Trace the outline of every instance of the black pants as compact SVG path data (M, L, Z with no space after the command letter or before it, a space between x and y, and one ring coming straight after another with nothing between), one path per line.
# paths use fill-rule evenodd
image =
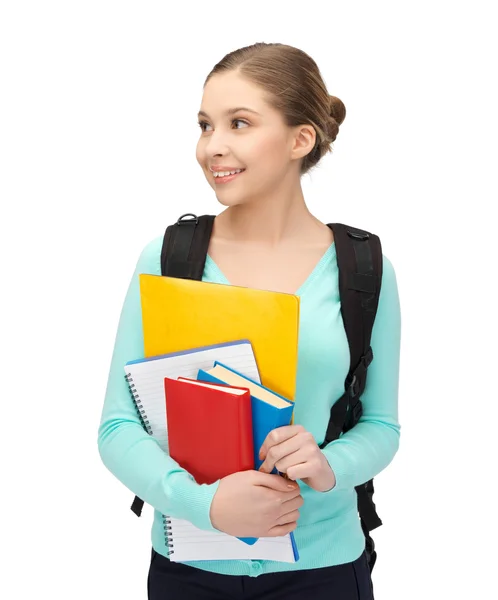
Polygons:
M355 561L340 565L323 568L262 574L257 577L227 575L208 572L185 564L172 562L152 549L152 554L147 583L149 600L254 600L258 599L273 600L373 600L372 582L365 552Z

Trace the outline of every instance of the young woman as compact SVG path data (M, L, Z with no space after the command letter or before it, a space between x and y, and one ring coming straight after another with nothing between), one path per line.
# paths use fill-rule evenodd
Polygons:
M392 460L400 444L397 405L400 341L400 310L395 271L384 255L381 293L371 341L374 356L362 398L364 415L353 429L321 450L331 406L342 395L349 366L349 349L340 310L337 261L332 231L307 210L300 179L330 150L346 114L343 102L328 93L315 62L304 52L288 45L260 43L231 52L215 66L205 82L199 118L200 135L195 156L218 200L226 209L216 217L202 280L300 295L300 331L294 425L273 430L262 449L266 458L261 470L236 473L210 485L200 485L173 461L141 427L123 377L123 364L143 354L138 273L160 274L160 255L163 233L144 247L123 304L99 431L99 450L104 464L125 485L156 510L152 531L152 556L148 579L149 600L262 598L360 600L373 599L372 584L365 554L365 539L358 517L356 487L380 473ZM281 536L293 530L301 558L295 563L253 560L170 562L164 540L161 513L190 520L196 527L241 536ZM277 475L269 474L274 466L287 474L294 484Z

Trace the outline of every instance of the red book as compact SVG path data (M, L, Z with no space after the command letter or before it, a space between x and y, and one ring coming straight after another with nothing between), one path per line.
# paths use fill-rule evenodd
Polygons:
M209 484L232 473L254 468L254 457L251 400L249 389L222 384L214 384L181 377L174 379L166 377L164 383L166 402L166 414L170 456L192 475L198 484Z

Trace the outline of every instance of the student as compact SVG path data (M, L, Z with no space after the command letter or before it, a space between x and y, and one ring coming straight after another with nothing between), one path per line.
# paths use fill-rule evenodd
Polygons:
M372 600L373 593L354 487L378 475L392 460L400 443L397 405L400 343L400 309L395 272L390 261L383 255L383 275L378 309L371 342L374 357L362 397L363 417L353 429L322 449L317 446L324 440L331 405L342 396L351 358L340 310L337 261L332 230L308 211L300 180L330 150L345 116L345 105L336 97L329 95L316 64L304 51L282 44L259 43L229 53L210 73L204 85L199 119L200 133L195 156L223 211L215 219L202 280L300 295L300 330L294 424L272 431L264 445L265 462L261 471L239 472L209 485L200 485L159 447L140 425L122 373L125 362L144 355L138 274L160 274L160 254L164 230L142 250L124 302L116 338L98 438L99 452L106 467L131 490L155 509L152 531L152 553L148 582L148 600L274 598L297 599ZM188 520L201 529L222 531L237 536L281 536L293 530L301 558L295 563L253 560L170 562L164 540L161 513ZM295 481L291 490L286 479L270 473L274 465ZM334 206L340 199L330 198L330 221L334 221ZM218 176L220 172L241 170L236 176ZM188 212L187 195L182 205Z

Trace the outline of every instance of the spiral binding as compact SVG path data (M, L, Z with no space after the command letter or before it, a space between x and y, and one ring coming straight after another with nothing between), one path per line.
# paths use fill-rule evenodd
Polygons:
M132 377L131 373L126 373L125 378L136 408L138 415L143 426L149 435L152 435L152 429L146 415L138 393ZM167 516L163 514L162 517L164 531L165 543L169 550L169 555L174 554L173 546L174 546L171 534L172 529L171 524L171 519Z
M129 390L134 402L138 415L143 426L146 430L149 435L152 435L152 430L148 419L146 415L142 404L141 403L139 395L133 382L133 379L131 373L125 373L125 379L127 382Z
M169 548L169 555L174 554L174 546L171 534L172 529L171 524L171 520L168 516L162 515L163 521L165 541L165 545Z

